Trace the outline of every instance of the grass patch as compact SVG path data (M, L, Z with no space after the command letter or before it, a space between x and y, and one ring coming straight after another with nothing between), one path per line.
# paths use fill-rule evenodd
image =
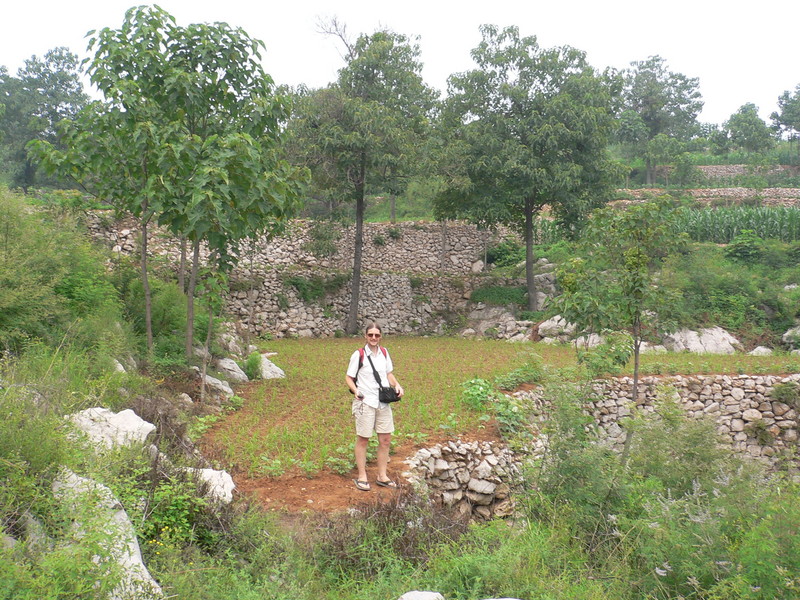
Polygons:
M352 398L344 385L344 374L349 356L361 343L355 338L276 340L268 342L269 350L279 353L272 360L287 373L286 379L255 382L250 389L243 407L214 424L209 438L227 463L254 476L279 475L291 470L298 470L307 475L335 466L352 455L353 435L350 410ZM482 413L463 399L464 382L478 377L505 389L540 377L538 364L578 374L574 349L570 346L534 345L540 359L532 374L529 362L531 346L486 339L480 341L451 338L389 337L387 343L395 365L395 373L406 390L406 397L396 407L396 439L435 435L445 431L455 437L483 426ZM759 374L800 372L800 356L699 355L682 353L641 356L641 374ZM621 370L621 375L632 375L633 368L631 362Z
M279 353L272 360L287 373L286 379L265 381L254 384L242 409L226 417L213 431L213 439L227 461L254 475L264 475L296 466L312 463L319 469L337 457L349 455L353 437L350 407L352 398L344 383L344 374L351 353L360 346L361 339L335 338L322 340L278 340L269 342L269 349ZM480 414L461 404L462 381L479 376L493 377L523 365L527 353L519 346L492 340L481 341L441 338L391 337L386 341L395 366L395 373L406 390L406 396L396 407L396 437L437 432L445 428L455 434L471 431L480 425Z

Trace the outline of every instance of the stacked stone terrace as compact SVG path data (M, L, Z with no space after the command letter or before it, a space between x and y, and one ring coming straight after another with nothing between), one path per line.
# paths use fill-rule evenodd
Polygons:
M389 333L441 332L451 315L465 312L472 289L486 284L483 259L486 250L494 234L467 224L448 222L444 227L439 223L365 223L360 306L360 322L378 318ZM343 329L350 302L350 280L345 279L318 302L303 302L297 290L286 282L287 277L296 276L308 279L319 277L330 279L352 270L355 226L339 227L335 253L328 257L317 257L310 251L312 222L299 220L292 223L284 236L270 240L265 238L244 249L239 265L231 276L232 288L228 301L228 311L255 335L328 337ZM135 254L138 246L138 232L132 222L108 225L96 218L89 224L92 234L106 242L116 253ZM153 254L169 257L168 263L177 268L180 256L179 241L160 231L149 243Z
M586 412L593 416L607 443L620 450L625 442L625 435L619 420L631 416L633 410L653 411L659 392L665 385L674 390L678 404L693 418L709 417L715 421L720 439L731 445L734 449L764 462L769 466L775 466L780 458L788 456L798 447L798 408L773 399L772 390L776 385L800 381L800 373L785 376L771 375L712 375L645 377L640 379L637 394L637 405L632 404L632 377L611 378L593 383L595 396L587 402ZM539 391L534 390L518 394L537 404L541 409L542 416L546 415L546 407L542 406Z

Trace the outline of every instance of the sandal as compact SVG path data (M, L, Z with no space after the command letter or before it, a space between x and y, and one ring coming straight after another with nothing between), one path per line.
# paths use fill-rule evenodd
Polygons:
M363 491L370 491L371 488L369 482L356 479L353 480L353 481L357 489Z
M394 489L398 488L398 486L396 482L390 479L385 481L377 480L376 479L376 483L378 486L385 487Z

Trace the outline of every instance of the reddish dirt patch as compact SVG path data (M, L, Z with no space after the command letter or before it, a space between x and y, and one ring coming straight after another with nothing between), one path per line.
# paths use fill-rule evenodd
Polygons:
M233 473L233 478L239 492L264 506L268 510L296 512L337 512L368 502L389 500L396 494L397 490L380 487L375 484L375 465L369 462L367 469L372 490L365 492L357 489L352 481L356 475L355 469L349 475L340 475L328 472L323 472L310 478L296 473L287 474L279 477L249 478L242 474ZM421 447L429 447L445 442L450 438L446 436L440 436L435 438L431 437L422 444L406 441L394 446L388 470L389 475L401 488L408 485L401 473L407 469L403 461ZM497 441L498 433L494 422L485 428L460 437L464 440L477 441Z

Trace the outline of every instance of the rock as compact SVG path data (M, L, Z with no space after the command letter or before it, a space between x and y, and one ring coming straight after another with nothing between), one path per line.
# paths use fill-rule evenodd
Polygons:
M245 383L249 381L249 378L234 360L229 358L221 358L214 361L214 367L229 381L235 383Z
M538 330L539 335L544 338L548 338L571 337L575 332L575 325L569 323L559 315L557 315L540 324Z
M740 347L740 343L724 329L717 327L713 328L702 329L697 332L686 329L664 336L663 344L669 351L676 352L686 351L701 354L705 353L714 354L732 354L736 352L736 348Z
M742 417L744 421L750 422L759 421L763 419L763 415L759 410L755 409L747 409L742 413Z
M135 443L144 443L149 434L157 429L154 425L143 420L131 410L127 409L117 413L105 408L90 408L68 416L67 419L86 435L94 445L109 448L131 445Z
M236 487L230 475L226 471L207 468L184 468L183 470L198 478L201 482L205 484L207 489L206 495L210 500L223 504L228 504L232 502L233 498L233 492Z
M641 343L640 352L642 354L663 354L669 352L663 345L659 344L652 344L645 341Z
M134 528L120 503L106 486L64 469L53 482L53 493L74 517L73 536L78 540L88 535L97 540L104 553L120 567L121 578L119 583L109 596L113 600L151 600L163 598L164 594L157 582L152 578L144 564ZM81 507L94 505L93 511L81 510Z
M493 483L482 479L471 478L468 483L467 488L479 494L488 495L493 495L497 486Z
M220 400L228 400L235 395L233 390L227 382L217 379L209 375L206 375L204 381L208 393L219 401ZM199 377L201 373L199 368L195 366L193 370Z
M428 591L411 591L407 592L398 598L398 600L445 600L443 596L440 593Z
M262 380L263 379L285 378L286 376L283 370L268 359L268 356L274 355L271 353L262 353L261 358L260 372Z
M759 346L754 349L748 353L748 355L755 356L769 356L773 354L772 349L763 346Z
M602 345L605 341L603 337L595 333L592 333L587 336L581 336L575 339L574 342L575 346L579 348L591 348L596 347Z
M797 326L790 329L784 333L782 337L782 341L788 346L792 348L796 346L800 343L800 326Z

